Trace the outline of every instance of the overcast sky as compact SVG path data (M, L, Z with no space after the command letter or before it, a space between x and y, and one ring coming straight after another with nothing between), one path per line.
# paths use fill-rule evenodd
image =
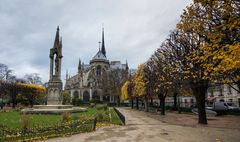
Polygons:
M107 58L111 61L114 60L119 60L124 63L128 60L130 68L137 68L138 64L145 62L150 56L159 46L164 39L168 36L170 30L174 29L184 8L191 3L191 0L0 0L0 63L4 63L14 70L14 74L18 77L23 77L25 73L39 73L45 83L49 78L49 49L53 47L54 40L57 26L59 25L60 29L60 34L63 39L63 51L62 74L62 80L64 80L67 69L71 75L77 74L77 67L79 57L85 64L89 64L89 60L98 52L98 43L101 39L101 31L102 23L104 23L105 33L105 42Z

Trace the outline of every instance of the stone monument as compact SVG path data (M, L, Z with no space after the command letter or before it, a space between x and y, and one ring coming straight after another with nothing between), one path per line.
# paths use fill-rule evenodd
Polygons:
M60 39L59 34L59 27L57 27L57 29L54 43L53 48L50 49L50 56L49 54L50 60L50 78L48 83L47 100L47 105L58 105L62 104L62 94L61 96L62 90L61 72L61 60L63 56L62 55L62 39Z
M58 26L54 43L53 48L50 49L50 56L49 54L50 60L50 78L48 83L47 100L47 105L34 105L33 108L26 108L21 110L21 113L28 114L60 114L68 112L68 113L79 112L83 112L88 110L85 108L78 107L74 107L71 105L62 105L62 94L61 96L62 90L61 71L61 60L63 56L62 55L62 39L59 38L59 28Z

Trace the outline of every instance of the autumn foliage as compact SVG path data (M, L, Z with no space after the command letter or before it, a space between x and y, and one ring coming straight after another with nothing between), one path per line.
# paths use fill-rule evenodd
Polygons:
M138 97L143 97L148 98L152 96L159 96L162 111L164 111L164 103L165 97L173 92L179 92L184 88L190 88L197 101L198 113L199 117L198 122L202 124L207 124L205 108L205 95L210 83L216 82L220 83L237 84L239 91L240 85L240 13L240 2L236 0L230 0L226 1L218 0L194 0L193 3L186 7L176 28L169 35L161 45L153 54L146 63L140 65L135 75L132 80L133 84L133 96ZM123 86L123 92L126 91L126 86ZM126 95L128 93L122 93ZM131 98L129 95L127 98Z
M41 100L45 99L44 98L44 96L46 91L45 87L38 85L34 84L30 84L18 83L18 84L21 88L20 95L21 93L22 98L27 100L32 107L36 101Z

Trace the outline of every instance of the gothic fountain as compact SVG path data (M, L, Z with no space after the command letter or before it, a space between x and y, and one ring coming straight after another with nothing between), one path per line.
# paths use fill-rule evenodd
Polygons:
M47 105L34 105L33 108L26 108L21 110L21 113L28 114L59 114L66 113L81 112L86 111L86 108L74 107L71 105L62 105L62 94L61 96L62 90L61 71L61 60L63 56L62 55L62 41L59 37L59 28L58 26L57 30L53 48L50 49L50 78L48 83L47 92Z

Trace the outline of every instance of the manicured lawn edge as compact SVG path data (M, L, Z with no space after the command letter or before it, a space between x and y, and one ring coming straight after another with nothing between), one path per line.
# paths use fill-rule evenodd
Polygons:
M64 136L94 131L97 128L105 126L114 125L124 125L113 108L108 108L107 110L108 112L103 111L103 119L96 119L98 118L97 113L98 110L95 108L90 108L88 113L86 113L82 116L89 118L90 119L83 119L87 122L72 120L71 121L64 123L57 123L53 125L48 125L50 124L43 125L42 123L38 123L41 125L29 125L31 126L29 129L25 130L18 126L14 127L17 123L15 122L9 121L11 122L4 122L3 124L0 124L0 141L30 141L43 140L55 137ZM12 120L16 119L16 121L19 120L20 116L18 113L14 112L8 112ZM55 115L53 119L62 120ZM34 118L33 120L31 117L32 120L36 121L40 120L38 118ZM29 115L32 117L37 117L37 115ZM10 123L14 123L12 124L8 124L8 126L4 125L5 124ZM45 117L40 115L40 118ZM5 117L7 117L7 114L5 114ZM72 116L76 114L71 114L71 116Z

